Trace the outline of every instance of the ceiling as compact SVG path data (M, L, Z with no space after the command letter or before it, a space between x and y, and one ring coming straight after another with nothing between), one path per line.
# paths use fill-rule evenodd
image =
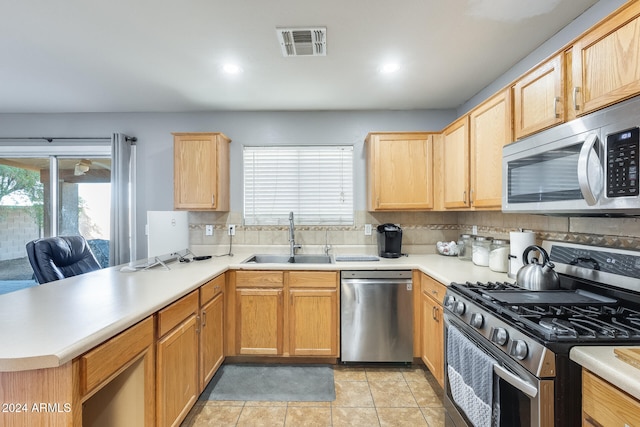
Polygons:
M117 0L103 1L69 0L59 2L47 0L5 1L0 19L0 113L71 112L171 112L236 110L389 110L457 108L595 3L596 0L328 0L311 2L296 0ZM327 27L327 56L283 58L275 27L305 27L310 26ZM386 62L396 62L400 67L396 73L381 74L378 69ZM226 75L221 67L232 62L243 69L238 75Z

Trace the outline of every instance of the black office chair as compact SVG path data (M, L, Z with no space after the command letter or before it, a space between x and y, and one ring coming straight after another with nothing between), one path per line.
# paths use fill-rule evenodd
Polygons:
M35 240L27 243L26 248L29 260L35 275L37 281L41 284L81 274L100 269L101 267L91 250L86 240L81 236L58 236L56 237L44 238Z

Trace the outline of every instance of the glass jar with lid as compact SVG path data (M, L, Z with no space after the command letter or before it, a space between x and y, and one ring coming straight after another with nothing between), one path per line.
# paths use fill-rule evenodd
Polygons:
M489 262L489 267L492 271L501 272L508 272L509 263L510 241L503 239L494 239L491 243L490 247Z
M472 243L473 237L469 234L461 234L457 244L458 248L458 257L460 260L471 261L472 255Z
M475 236L472 243L472 259L473 263L479 266L489 266L489 261L490 245L493 237Z

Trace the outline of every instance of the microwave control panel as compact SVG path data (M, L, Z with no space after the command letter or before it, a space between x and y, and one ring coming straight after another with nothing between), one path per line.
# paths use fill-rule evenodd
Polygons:
M640 129L637 127L630 129L607 135L606 143L607 171L606 196L609 198L635 196L639 196L638 171L638 165L640 158Z

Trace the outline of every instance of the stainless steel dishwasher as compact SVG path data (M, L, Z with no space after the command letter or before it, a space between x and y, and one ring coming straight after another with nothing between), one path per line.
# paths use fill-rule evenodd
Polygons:
M341 276L341 362L401 362L410 363L413 359L413 311L412 272L408 270L396 271L342 271Z

